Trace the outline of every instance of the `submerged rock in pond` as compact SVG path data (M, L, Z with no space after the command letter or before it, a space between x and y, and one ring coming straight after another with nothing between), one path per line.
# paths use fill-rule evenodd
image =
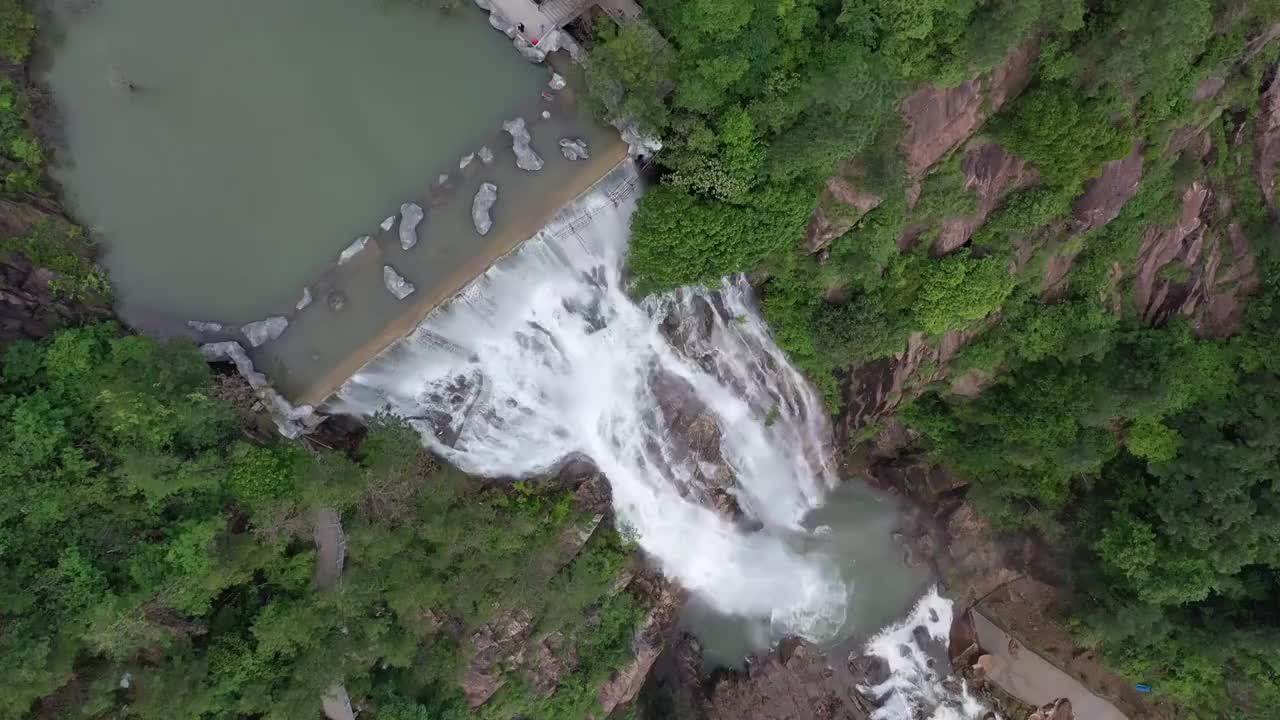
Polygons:
M388 291L398 299L403 300L416 290L415 286L409 282L394 269L389 265L384 265L384 283Z
M311 304L313 297L308 287L304 287L302 293L301 299L296 303L295 308L297 311L301 311Z
M344 264L364 250L371 237L366 235L357 238L346 248L340 254L338 261L339 266Z
M491 164L494 160L494 155L492 150L486 146L482 146L477 153L483 164Z
M418 242L416 228L424 217L424 211L418 204L409 202L401 205L401 218L399 230L399 238L402 249L410 251Z
M475 227L478 234L485 235L490 231L492 224L490 212L497 199L497 185L485 181L480 187L473 200L472 214Z
M543 168L543 160L531 147L531 137L523 118L516 118L503 123L503 128L513 139L513 149L517 158L516 166L525 171L537 171Z
M475 158L475 153L468 153L461 158L459 164L459 169L464 170L472 163Z
M282 316L272 316L264 320L249 323L241 327L241 331L252 347L259 347L269 341L277 339L288 328L288 320Z
M192 329L199 333L222 333L225 327L220 323L215 322L197 321L192 320L185 323Z
M346 302L346 296L340 291L334 290L327 295L326 300L328 307L334 312L339 312L344 309Z
M396 220L396 215L391 215L384 219L380 225L381 229L384 231L390 231L394 225Z
M576 161L589 159L590 155L585 141L581 139L562 138L559 142L563 156L570 161Z
M553 90L561 90L565 88L567 83L564 77L559 74L560 73L553 72L551 78L548 83L548 86Z
M269 385L266 376L256 370L239 342L229 341L202 345L200 351L207 362L219 362L228 361L233 363L271 415L281 433L291 439L296 438L314 428L323 420L323 416L316 414L313 407L309 405L294 406Z

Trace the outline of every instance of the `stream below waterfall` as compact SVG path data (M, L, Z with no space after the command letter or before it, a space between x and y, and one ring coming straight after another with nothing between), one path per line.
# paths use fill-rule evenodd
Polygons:
M928 574L906 566L890 537L898 508L854 480L841 484L831 461L830 430L822 401L774 343L744 278L729 278L717 289L683 289L637 302L627 295L623 272L632 199L613 190L634 181L635 167L628 162L559 214L556 220L349 379L326 409L364 415L388 411L410 420L427 445L469 473L489 477L522 477L551 471L567 458L586 456L609 478L618 524L665 574L692 593L684 627L700 635L717 663L732 664L788 635L800 635L834 651L860 644L886 661L893 677L872 689L881 707L876 718L970 718L981 709L968 695L944 689L928 649L918 639L944 644L950 628L950 602L926 591Z

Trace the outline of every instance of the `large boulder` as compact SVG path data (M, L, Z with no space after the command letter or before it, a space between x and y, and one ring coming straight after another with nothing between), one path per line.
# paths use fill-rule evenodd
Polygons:
M288 320L282 316L273 316L263 320L249 323L241 327L241 331L251 346L256 348L281 336L288 327Z
M590 155L585 140L579 139L564 138L559 141L559 145L562 153L565 158L571 161L576 161L589 159Z
M489 182L483 182L473 199L472 214L474 226L477 233L483 236L489 232L493 224L490 212L497 199L497 186Z
M186 325L198 334L202 335L209 334L219 334L224 331L224 327L221 323L206 321L188 320Z
M424 217L424 210L415 203L410 202L400 205L401 219L399 229L399 238L402 249L407 250L411 249L418 243L417 228Z
M512 136L513 150L517 159L516 166L525 171L538 171L542 169L544 164L542 158L531 148L531 137L524 119L519 117L503 123L503 129Z
M367 234L357 238L340 253L338 261L339 265L345 264L365 249L371 238Z
M415 286L409 282L393 268L389 265L384 265L383 276L384 274L384 284L388 291L399 300L405 299L416 290Z

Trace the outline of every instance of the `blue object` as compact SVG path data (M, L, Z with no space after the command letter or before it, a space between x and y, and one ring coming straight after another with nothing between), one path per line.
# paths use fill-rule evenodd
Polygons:
M1151 692L1152 688L1149 684L1139 683L1135 684L1135 688L1138 692L1147 693Z

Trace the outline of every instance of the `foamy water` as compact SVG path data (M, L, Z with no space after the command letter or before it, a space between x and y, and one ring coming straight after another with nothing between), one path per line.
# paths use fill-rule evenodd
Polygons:
M490 477L521 477L551 471L570 456L587 456L608 478L618 519L665 574L724 614L769 618L774 632L825 641L843 625L849 594L833 564L820 554L802 554L803 520L836 482L827 441L831 434L821 400L778 349L753 304L749 285L737 277L712 290L684 289L636 303L626 295L622 273L632 203L625 191L636 178L628 163L563 212L541 233L473 282L461 296L434 312L414 331L352 377L330 404L330 409L367 415L388 410L412 422L430 447L469 473ZM879 718L901 718L923 695L908 688L932 682L894 648L885 656L902 686L882 689L890 698ZM697 413L719 446L711 458L669 427L672 413ZM733 478L729 491L748 522L736 522L710 506L727 473ZM946 616L928 627L950 628L950 605L935 594L921 602L945 608Z

